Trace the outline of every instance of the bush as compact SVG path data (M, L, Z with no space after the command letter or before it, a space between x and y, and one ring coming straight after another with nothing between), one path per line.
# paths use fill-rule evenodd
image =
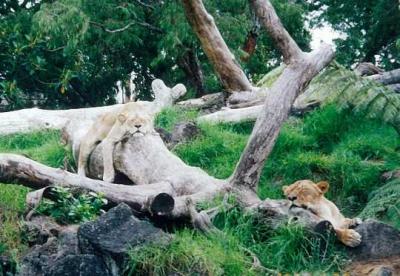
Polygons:
M56 198L52 201L44 199L36 212L53 217L56 221L62 224L79 223L89 221L95 219L100 213L102 208L107 202L103 195L91 192L87 193L81 193L74 195L68 188L56 187L52 189L52 193Z
M370 193L368 203L360 214L360 218L372 218L382 220L400 229L400 180L398 179L389 182L383 186L376 190Z

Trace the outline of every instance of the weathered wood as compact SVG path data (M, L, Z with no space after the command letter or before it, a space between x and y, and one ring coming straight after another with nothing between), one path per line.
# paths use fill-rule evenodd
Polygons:
M258 116L263 108L262 104L257 106L245 107L246 108L235 109L225 108L216 112L205 115L199 116L197 120L198 122L219 123L235 123L245 121L254 121Z
M385 71L381 69L376 66L372 63L368 62L362 62L358 64L354 70L358 75L363 76L368 76L378 74L380 74L384 72Z
M281 127L283 123L286 119L296 98L307 86L314 76L330 63L334 56L334 51L330 46L323 44L321 48L311 53L303 53L291 37L284 28L271 3L267 0L251 0L250 3L253 9L273 39L276 45L283 55L287 66L266 95L264 106L256 122L246 147L237 165L234 173L230 180L232 186L240 190L246 191L250 200L256 197L259 179L266 159L272 150Z
M397 84L393 84L387 85L387 87L393 90L398 93L400 93L400 83L395 83Z
M205 95L199 98L196 98L178 102L177 101L176 105L179 106L186 108L203 109L207 109L215 107L218 108L222 107L224 104L224 94L221 92L217 93L216 93Z
M36 108L0 113L0 135L5 135L24 132L28 132L49 129L53 129L60 130L68 126L72 122L90 122L96 119L98 116L107 112L118 110L122 105L118 104L116 105L98 107L63 110L44 110ZM157 79L152 82L152 87L158 109L161 109L167 106L169 106L186 92L186 88L181 84L179 84L172 89L167 87L162 80Z
M249 0L250 4L255 14L260 20L260 21L264 26L268 33L274 41L276 47L279 49L283 56L284 62L288 64L301 57L302 52L296 43L283 26L272 5L269 0Z
M395 69L395 70L384 72L380 74L377 74L369 76L367 78L378 82L383 84L386 85L398 83L400 83L400 69Z
M228 92L239 91L252 91L252 86L233 55L226 44L215 24L213 17L206 10L201 0L182 0L183 5L187 19L200 41L203 49L224 87Z

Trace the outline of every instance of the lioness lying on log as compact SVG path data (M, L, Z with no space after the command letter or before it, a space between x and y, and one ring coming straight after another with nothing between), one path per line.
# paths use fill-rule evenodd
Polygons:
M101 142L103 143L103 163L104 167L103 180L107 182L114 182L115 173L113 165L113 152L115 144L128 137L129 136L138 137L146 135L156 134L153 128L153 114L148 102L142 102L132 102L125 104L119 109L105 114L101 116L96 120L83 138L80 147L78 165L78 174L84 176L86 175L88 157L97 145Z
M316 184L309 180L300 180L288 186L283 186L283 191L285 195L292 203L292 207L299 207L308 210L321 219L321 221L326 220L331 223L337 235L338 239L346 245L352 247L358 246L361 241L361 235L354 230L348 228L358 225L362 221L358 218L353 219L345 218L334 203L325 198L324 195L328 190L329 186L328 182L323 181Z

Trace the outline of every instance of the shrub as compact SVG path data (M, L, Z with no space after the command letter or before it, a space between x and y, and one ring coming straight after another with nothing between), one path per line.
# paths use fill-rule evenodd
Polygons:
M103 195L91 192L87 193L82 193L75 195L68 188L56 187L51 190L55 197L54 201L44 200L38 208L38 212L55 218L57 222L64 224L86 222L95 219L100 213L102 208L107 202Z

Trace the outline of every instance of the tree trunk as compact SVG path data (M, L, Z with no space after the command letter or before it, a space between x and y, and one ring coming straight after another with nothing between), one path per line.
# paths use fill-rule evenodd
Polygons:
M308 54L302 52L284 28L271 4L268 0L253 0L251 3L253 8L272 37L288 64L281 75L266 94L265 102L261 112L256 122L246 147L237 165L234 173L230 181L233 187L237 187L240 190L244 190L248 193L250 198L255 198L256 196L260 175L266 159L272 150L280 130L281 126L286 119L293 104L296 98L306 87L316 74L330 63L334 56L334 53L331 47L327 45L322 45L320 49Z
M237 62L227 46L215 24L213 17L207 12L201 0L182 0L187 20L191 25L193 29L200 41L203 49L207 56L225 89L229 92L238 91L252 91L252 86Z
M369 76L367 78L378 82L384 84L382 85L386 85L400 83L400 69L396 69L394 70L385 72L381 74L377 74Z
M269 0L249 0L252 9L255 14L260 20L264 26L268 33L274 41L276 46L281 52L283 56L284 62L287 64L291 63L302 56L302 52L296 43L283 26L272 5Z
M198 98L204 95L205 94L204 79L203 72L197 56L194 49L187 49L180 59L178 61L179 66L183 69L186 75L189 79L194 87L196 91L196 98Z

